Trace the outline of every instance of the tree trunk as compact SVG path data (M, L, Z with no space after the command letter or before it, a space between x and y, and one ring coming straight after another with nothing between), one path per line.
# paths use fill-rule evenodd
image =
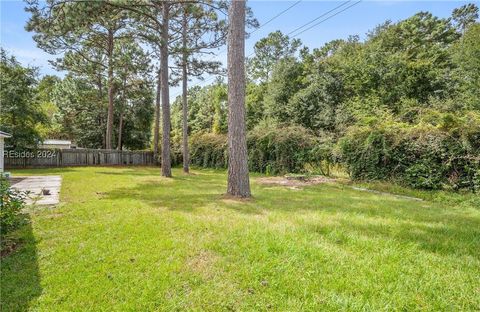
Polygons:
M162 148L161 171L162 176L167 177L171 177L171 167L170 144L170 132L171 128L170 121L169 87L168 77L169 79L168 54L168 43L169 35L168 37L169 21L169 2L163 2L162 13L162 31L161 36L162 40L161 45L161 81L162 101L161 105L162 109Z
M187 72L187 62L188 58L187 43L187 16L186 12L183 13L182 30L183 59L182 66L182 116L183 114L182 123L182 127L183 129L182 134L183 146L182 150L183 154L183 170L185 173L189 173L189 159L188 136L188 113L187 90L187 85L188 81Z
M103 88L102 77L99 73L98 78L98 82L97 82L99 94L98 93L99 100L98 104L101 109L103 109ZM99 114L97 118L98 126L100 129L103 128L105 120L103 114ZM102 131L102 148L105 149L106 139L106 133Z
M159 149L160 125L160 113L161 91L161 72L159 68L157 75L157 88L156 92L155 113L154 135L154 155L155 163L158 159Z
M120 114L119 120L118 137L117 150L121 151L122 149L122 142L123 122L123 109L122 112Z
M122 138L123 126L124 110L126 109L127 105L126 91L127 77L126 75L127 71L126 65L124 69L125 71L125 75L123 78L123 82L122 89L123 87L122 98L122 105L120 108L121 110L119 119L118 138L117 146L117 150L121 151L123 143L122 145L123 136Z
M233 196L242 197L251 197L249 180L247 148L246 139L245 110L245 1L237 0L231 2L229 9L228 52L227 68L228 70L228 150L229 154L228 167L228 180L227 193Z
M107 44L108 68L108 104L107 123L106 136L105 143L106 149L112 149L112 143L113 126L114 108L113 71L113 52L114 44L113 35L113 31L109 29L108 33Z

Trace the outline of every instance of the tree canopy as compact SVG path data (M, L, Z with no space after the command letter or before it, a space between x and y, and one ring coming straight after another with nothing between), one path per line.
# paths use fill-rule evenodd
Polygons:
M355 178L392 178L412 182L415 176L425 178L424 187L436 188L446 186L477 188L479 178L480 44L479 9L474 3L454 9L450 17L440 18L429 12L420 12L398 22L386 21L368 32L363 39L356 35L330 41L319 47L306 48L298 38L274 31L255 43L253 54L243 58L246 68L246 82L242 85L243 76L224 82L225 69L214 56L217 50L226 43L229 22L226 9L232 3L221 1L132 1L128 3L117 1L90 2L49 0L45 2L30 0L25 8L32 15L26 26L41 49L56 55L52 66L67 73L64 78L48 76L40 78L36 69L21 66L15 58L2 50L1 130L13 133L12 146L18 148L34 146L46 138L72 139L81 147L131 149L153 148L162 163L162 175L170 176L170 166L183 160L184 171L188 172L190 157L195 164L203 163L194 157L222 159L216 152L227 145L210 144L226 139L233 97L248 132L248 155L262 164L250 164L251 169L264 171L309 170L320 164L323 169L326 161L341 166ZM288 163L274 146L283 146L302 135L308 147L295 147L295 162ZM188 84L195 77L201 80L206 73L217 77L214 83L202 86ZM245 27L259 27L249 8L245 8ZM170 105L170 88L181 83L183 93ZM245 98L228 92L235 85L242 88ZM189 153L190 136L195 137L195 152ZM204 135L206 147L200 147ZM239 103L245 106L244 115ZM229 70L243 66L237 64Z

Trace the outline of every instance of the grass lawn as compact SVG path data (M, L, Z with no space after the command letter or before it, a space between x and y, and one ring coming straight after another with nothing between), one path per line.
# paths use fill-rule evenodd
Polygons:
M233 310L312 311L364 310L368 311L417 310L439 311L480 310L480 211L479 207L425 201L421 202L392 196L358 191L339 184L322 184L299 190L257 184L252 176L254 200L242 201L227 199L221 195L226 189L226 176L223 171L199 170L188 176L175 169L173 179L160 178L159 168L108 168L96 167L17 171L13 174L54 174L63 176L61 203L57 208L33 208L29 214L30 223L13 234L23 241L17 252L1 259L1 310L78 311L82 310L111 311Z

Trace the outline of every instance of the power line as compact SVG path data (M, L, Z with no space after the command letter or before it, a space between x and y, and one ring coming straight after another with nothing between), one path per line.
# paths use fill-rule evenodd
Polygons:
M293 4L277 14L271 18L263 24L258 28L249 33L249 35L250 35L258 31L265 26L274 20L279 17L292 8L304 0L299 0ZM215 56L218 56L226 52L227 50L227 48L225 48ZM212 60L213 58L209 59Z
M256 32L268 24L282 15L304 0L299 0L274 16L268 20L264 23L258 28L249 33L249 35L250 35ZM218 76L212 76L212 77L206 80L202 81L202 83L198 83L192 86L193 87L202 84L216 78ZM227 47L222 50L218 54L211 58L210 57L210 61L227 51ZM180 91L178 94L173 97L177 98L181 93Z
M301 31L293 36L291 37L293 38L297 37L307 31L338 15L343 12L356 5L364 0L360 0L354 3L331 15L312 25L311 24L323 17L324 17L338 9L351 2L351 0L345 2L326 12L312 20L288 33L287 35L290 35L309 25L311 26ZM272 20L276 18L281 15L300 2L298 1L285 10L276 15L276 16L257 29L257 30L264 26ZM216 78L216 75L206 80L202 81L202 85L213 79ZM247 58L251 56L256 53L254 52L249 55L245 58ZM201 85L197 84L193 86ZM175 97L181 94L179 93ZM226 51L225 49L222 53Z
M303 33L311 29L328 20L343 12L352 7L363 1L361 0L358 1L347 7L326 18L308 28L304 30L292 37L293 38L297 37Z
M256 32L271 22L277 18L282 15L289 10L300 3L303 0L299 0L293 4L276 15L268 20L268 21L263 24L258 28L249 33L249 35L250 35Z
M352 1L350 0L347 1L326 12L312 20L301 26L288 33L287 36L292 34L305 27L311 24L321 18L331 13L340 8L346 4L347 4ZM293 36L292 35L292 39L299 36L301 34L317 26L331 18L339 14L356 5L362 1L363 0L359 0L351 5L322 20L319 22L314 24L306 29L305 29ZM254 52L253 52L246 57L248 58L256 53Z
M307 26L321 18L327 15L345 5L352 1L350 0L344 2L330 10L324 13L312 20L297 28L292 31L291 31L286 35L288 36Z

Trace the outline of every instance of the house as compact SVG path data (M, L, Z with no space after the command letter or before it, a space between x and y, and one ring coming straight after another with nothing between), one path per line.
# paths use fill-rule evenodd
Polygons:
M10 134L0 131L0 173L1 175L4 171L4 139L6 138L10 138L11 136Z
M69 140L67 140L45 139L38 147L40 148L47 149L69 149L76 148L76 145L71 143L73 142Z

